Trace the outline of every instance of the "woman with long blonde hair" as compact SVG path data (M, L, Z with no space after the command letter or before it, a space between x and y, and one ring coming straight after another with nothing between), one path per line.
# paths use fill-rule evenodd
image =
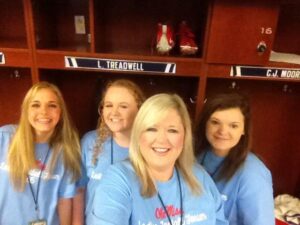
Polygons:
M193 151L191 123L187 109L183 101L178 95L168 94L159 94L151 97L144 102L135 119L132 130L129 153L129 160L112 165L104 175L101 182L98 186L94 196L92 210L87 219L89 225L108 225L159 224L181 225L186 224L196 225L205 224L215 225L228 224L224 218L220 195L211 178L196 162Z
M27 224L70 225L72 217L72 197L76 194L75 182L80 176L80 146L77 133L70 120L64 100L60 91L56 86L47 82L41 82L32 86L26 95L22 103L20 120L18 125L7 125L0 128L0 185L1 189L0 196L0 224L10 225L19 224Z

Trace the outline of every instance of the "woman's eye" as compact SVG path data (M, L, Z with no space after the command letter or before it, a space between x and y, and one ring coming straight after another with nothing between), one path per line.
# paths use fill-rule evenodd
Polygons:
M234 129L238 128L238 125L236 124L231 124L231 128L235 128Z
M121 105L119 106L123 109L127 109L129 107L126 105Z
M145 130L149 132L153 132L157 131L157 129L152 127L148 128Z
M53 108L57 108L59 106L55 104L50 104L49 107Z
M36 108L40 106L38 103L33 103L35 104L31 104L31 107Z
M212 125L216 125L220 123L219 122L215 120L211 120L210 122Z
M176 129L168 129L168 132L171 133L178 133L178 130Z
M113 107L112 106L112 104L105 104L104 107L107 108Z

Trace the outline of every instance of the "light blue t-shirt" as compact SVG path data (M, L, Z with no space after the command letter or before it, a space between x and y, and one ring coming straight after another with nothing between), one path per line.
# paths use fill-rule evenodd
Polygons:
M7 159L9 145L16 127L11 125L0 127L0 206L0 225L27 225L29 222L37 219L37 214L35 210L35 203L28 183L27 183L23 192L19 192L15 190L10 180L9 173L9 167ZM47 219L47 225L59 225L59 220L57 208L57 203L60 198L70 198L74 197L76 190L75 184L71 182L71 175L65 170L61 157L59 157L53 172L50 176L46 169L42 172L38 197L39 215L41 219ZM52 151L46 143L44 144L35 144L35 151L36 161L37 159L42 165L43 163L49 149L48 159L44 166L49 165L52 155ZM40 175L41 169L34 169L29 172L29 179L36 198L39 177Z
M160 201L157 194L149 198L143 197L140 193L140 182L130 162L124 161L109 167L104 176L101 182L98 186L94 198L92 211L87 218L87 224L94 225L169 225L168 218ZM213 181L207 173L199 166L195 165L194 172L202 187L202 191L201 195L194 195L180 174L180 179L182 194L182 209L180 205L180 193L179 184L175 170L171 179L166 182L157 182L157 188L165 206L170 216L173 225L179 225L181 213L184 225L222 225L228 224L224 217L222 201L219 193Z
M224 201L224 207L225 215L228 220L230 225L275 225L272 179L271 173L261 161L253 154L249 153L244 164L242 166L227 183L223 180L219 181L215 179L220 171L221 165L225 158L223 157L219 157L211 151L206 151L206 153L202 154L198 157L198 161L205 167L209 174L213 174L213 178L221 194Z
M99 155L98 154L96 165L93 164L92 159L93 159L94 147L96 143L97 138L97 134L96 129L85 134L81 141L82 155L82 160L84 168L84 174L78 186L82 186L86 185L86 207L85 211L87 215L91 209L92 200L95 190L103 175L112 162L114 163L128 158L128 148L122 147L118 145L115 141L109 138L104 142L103 148Z

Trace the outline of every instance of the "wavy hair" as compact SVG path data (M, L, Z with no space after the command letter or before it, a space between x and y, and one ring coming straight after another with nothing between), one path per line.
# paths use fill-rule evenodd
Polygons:
M166 116L170 109L174 109L179 115L182 121L185 133L184 138L184 145L181 153L175 163L175 165L184 179L188 184L193 193L197 194L201 194L201 188L199 183L193 172L193 168L195 161L192 139L191 122L186 106L182 99L177 94L163 94L165 93L155 95L146 100L140 109L136 117L133 125L130 144L129 157L140 180L141 184L141 193L143 196L150 197L154 195L157 191L155 186L155 182L149 173L148 166L140 151L139 143L142 133L150 126L161 120Z
M61 114L60 119L53 133L50 138L48 143L53 152L48 169L50 174L52 173L57 161L58 157L62 152L64 166L72 175L73 181L79 178L81 173L80 158L80 144L78 134L76 129L72 123L60 90L54 85L47 82L41 82L32 86L26 94L21 105L21 114L16 132L9 147L8 159L10 177L15 188L20 191L24 190L28 173L32 169L37 168L37 164L35 158L35 137L34 130L28 119L28 110L30 106L30 103L39 91L43 89L47 89L53 92L57 96L58 104L61 109Z
M225 179L227 182L243 164L245 162L247 155L250 150L251 144L251 121L250 108L248 100L246 96L236 93L223 93L215 96L211 98L208 98L204 105L202 112L199 119L198 125L196 131L196 145L197 155L207 150L210 146L206 136L206 126L207 122L213 113L217 111L229 109L234 108L239 108L244 116L244 135L242 135L237 145L232 148L229 153L226 157L220 169L220 172L217 178L218 180Z
M138 85L131 81L126 79L119 79L117 80L108 82L102 94L102 97L98 107L99 116L98 120L97 131L97 137L93 153L92 162L95 166L97 159L102 150L103 144L107 139L108 138L112 136L112 134L110 130L107 125L106 125L102 116L102 110L105 96L109 88L114 87L121 87L127 89L131 94L134 98L137 104L138 108L140 108L145 99L145 97L142 91Z

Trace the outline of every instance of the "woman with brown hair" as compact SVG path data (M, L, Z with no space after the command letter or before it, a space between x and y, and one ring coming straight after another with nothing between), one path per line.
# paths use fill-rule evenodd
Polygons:
M230 93L226 94L220 94L208 99L205 103L200 118L196 135L198 156L198 160L205 168L214 180L222 196L224 203L225 213L230 225L270 225L275 224L274 211L272 181L271 173L257 156L250 152L251 134L251 124L250 107L246 97L236 93Z

